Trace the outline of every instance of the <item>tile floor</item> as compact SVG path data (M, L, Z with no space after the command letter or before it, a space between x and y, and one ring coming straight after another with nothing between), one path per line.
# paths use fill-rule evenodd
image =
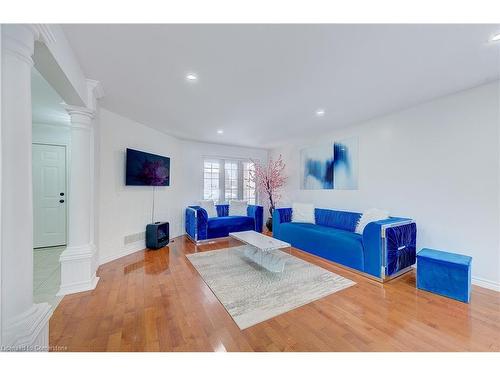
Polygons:
M54 247L50 248L46 248L34 249L34 275L33 279L34 283L33 287L34 293L34 303L48 302L52 306L53 311L57 306L63 297L55 296L59 290L60 284L60 275L61 277L59 258L65 247Z

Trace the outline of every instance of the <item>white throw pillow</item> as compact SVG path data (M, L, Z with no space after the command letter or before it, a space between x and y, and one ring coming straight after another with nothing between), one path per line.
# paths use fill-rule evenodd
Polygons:
M362 234L363 234L363 231L367 224L368 224L375 221L387 219L389 218L389 216L388 212L383 210L373 208L364 212L360 218L356 226L355 233Z
M199 206L204 209L205 209L208 215L208 218L218 217L217 212L214 201L212 200L200 200L199 202Z
M247 216L247 212L248 202L245 200L230 200L229 203L229 216Z
M311 223L315 224L315 209L313 204L293 203L292 206L292 222Z

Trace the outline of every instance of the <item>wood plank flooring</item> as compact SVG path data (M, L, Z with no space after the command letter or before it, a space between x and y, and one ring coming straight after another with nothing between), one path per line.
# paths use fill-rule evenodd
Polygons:
M356 285L241 331L187 259L184 254L241 245L234 239L220 240L215 243L197 246L183 236L174 239L169 246L156 251L141 251L101 266L98 271L100 281L96 290L65 296L50 320L50 346L63 347L69 351L500 351L500 293L473 286L471 304L466 304L415 289L415 273L410 273L383 285L348 271L329 262L295 249L292 254L355 281Z

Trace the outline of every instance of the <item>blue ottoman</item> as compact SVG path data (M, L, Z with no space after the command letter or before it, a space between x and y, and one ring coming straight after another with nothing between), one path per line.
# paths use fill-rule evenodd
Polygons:
M472 258L468 256L430 249L424 248L417 255L417 288L468 303L470 302L471 280L471 266Z

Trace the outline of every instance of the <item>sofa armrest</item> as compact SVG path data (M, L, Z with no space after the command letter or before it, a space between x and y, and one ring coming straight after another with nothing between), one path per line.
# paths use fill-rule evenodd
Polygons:
M279 239L280 237L279 228L280 224L287 222L291 222L292 216L292 208L278 208L273 211L272 223L273 233L273 237Z
M263 206L255 205L248 205L247 211L247 215L250 217L254 218L255 226L255 231L261 233L263 229Z
M187 234L195 241L203 240L207 239L208 221L208 215L205 209L198 206L190 206L186 208L185 215L185 229Z
M383 277L382 273L384 244L384 231L386 227L408 224L412 220L405 218L391 218L372 222L365 226L362 237L363 241L364 261L364 272L377 277Z

